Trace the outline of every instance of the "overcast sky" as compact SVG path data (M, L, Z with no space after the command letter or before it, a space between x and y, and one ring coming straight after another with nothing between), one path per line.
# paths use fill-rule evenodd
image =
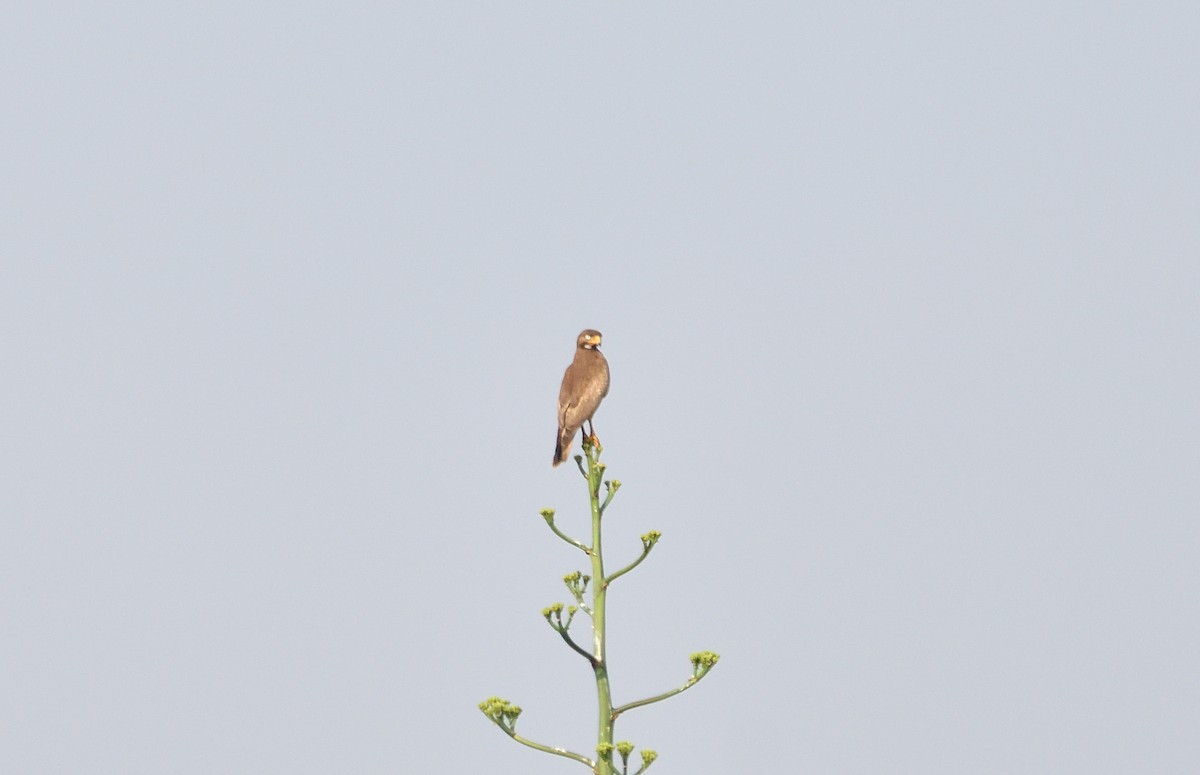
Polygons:
M631 561L649 528L665 535L647 563L615 584L609 599L611 678L619 704L680 685L697 650L719 651L721 664L693 691L621 717L616 736L659 750L655 774L1200 773L1200 53L1197 3L390 2L387 3L19 3L6 10L0 45L0 771L42 775L408 773L555 775L585 768L513 744L475 706L495 693L525 707L518 729L537 741L592 753L596 699L589 669L541 620L539 609L566 596L559 579L585 559L546 531L537 510L554 506L565 529L585 532L586 490L573 465L551 469L557 389L580 328L601 329L613 385L595 420L611 475L624 483L606 518L609 564Z

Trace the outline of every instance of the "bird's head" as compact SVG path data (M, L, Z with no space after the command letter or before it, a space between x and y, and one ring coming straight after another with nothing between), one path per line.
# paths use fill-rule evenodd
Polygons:
M577 347L587 349L595 349L600 346L602 337L601 333L595 330L588 329L581 332L577 340Z

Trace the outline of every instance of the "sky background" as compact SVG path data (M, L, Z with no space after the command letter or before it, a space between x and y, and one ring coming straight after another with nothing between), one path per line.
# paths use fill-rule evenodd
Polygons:
M513 744L475 706L494 693L524 706L520 732L589 754L595 742L591 673L539 617L583 558L547 531L537 510L554 506L566 530L585 531L586 490L572 465L551 469L556 391L580 328L601 329L613 387L596 418L610 474L624 483L606 518L609 564L632 560L647 529L665 534L651 558L610 593L610 662L618 703L680 685L692 651L714 649L723 660L698 688L620 719L617 736L660 751L654 773L1200 773L1200 53L1197 3L449 2L385 3L20 3L8 7L0 33L0 771L45 774L565 773L584 768Z

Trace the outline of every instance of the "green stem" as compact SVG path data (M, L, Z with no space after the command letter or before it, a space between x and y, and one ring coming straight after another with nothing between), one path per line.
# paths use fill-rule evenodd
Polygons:
M608 585L604 575L601 534L601 507L599 493L604 468L599 462L600 451L585 436L584 447L588 463L587 474L592 521L592 545L589 554L591 559L593 584L593 597L592 616L594 636L593 668L597 685L598 707L598 747L605 744L611 745L613 741L613 712L606 657L606 594ZM595 766L595 775L613 775L612 763L604 757L598 757Z
M554 533L564 541L576 547L585 553L589 553L589 548L579 541L567 535L558 529L553 520L547 520L547 524Z
M575 642L570 636L566 629L561 627L556 627L556 629L569 647L589 661L594 666L595 660L594 656L579 646Z
M603 514L614 497L619 487L619 481L615 487L610 484L604 501L600 504L599 509L601 516Z
M655 696L632 702L618 707L612 711L612 718L615 720L620 715L629 710L661 701L681 693L695 685L701 679L708 673L707 669L702 671L688 679L688 681L682 686Z
M652 548L652 546L645 546L641 555L629 565L616 572L606 579L604 583L609 584L621 576L629 572L638 566L648 555Z
M591 768L595 769L595 762L580 754L572 752L562 748L549 746L534 742L523 737L507 727L500 725L503 730L507 733L516 741L522 744L537 750L571 759L579 762Z

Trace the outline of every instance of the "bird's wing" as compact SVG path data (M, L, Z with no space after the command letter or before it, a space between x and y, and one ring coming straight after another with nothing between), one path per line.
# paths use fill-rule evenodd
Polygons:
M565 371L559 394L558 407L558 413L560 425L566 426L571 413L579 404L585 392L583 381L584 373L578 366L578 362L573 362Z

